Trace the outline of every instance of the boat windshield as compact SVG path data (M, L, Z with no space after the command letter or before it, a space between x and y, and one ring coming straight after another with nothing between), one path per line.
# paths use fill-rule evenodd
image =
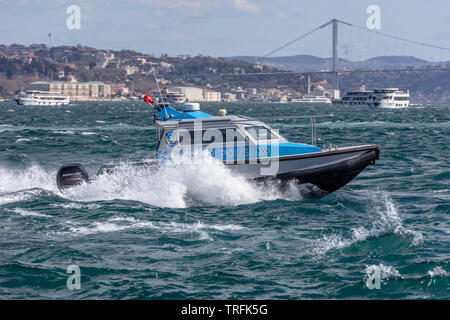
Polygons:
M279 140L279 142L286 142L288 141L281 136L281 135L274 132L269 128L262 126L258 125L260 126L248 126L244 128L247 133L254 139L257 141L264 141Z

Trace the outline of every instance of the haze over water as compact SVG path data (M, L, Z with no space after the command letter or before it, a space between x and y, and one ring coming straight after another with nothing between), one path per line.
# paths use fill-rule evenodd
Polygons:
M155 129L150 108L142 102L109 103L103 102L76 103L64 108L16 106L13 102L0 102L0 298L11 298L201 299L395 298L427 298L450 299L449 271L450 153L450 104L423 104L404 109L371 109L364 107L339 107L328 105L275 104L201 104L202 110L216 115L221 107L230 113L255 117L283 114L335 113L334 117L319 120L318 126L319 145L330 142L338 145L379 144L382 158L361 173L354 181L335 193L319 200L303 199L299 190L293 187L282 193L273 186L260 188L231 173L224 167L211 162L202 167L166 168L155 174L137 175L125 165L121 173L99 179L93 185L81 186L61 195L56 186L55 175L60 165L69 162L83 162L92 176L103 163L154 158L156 144ZM268 122L292 142L310 142L309 123L301 120ZM81 267L81 290L71 291L66 288L66 268L73 263ZM369 290L366 285L367 271L380 267L382 280L381 289Z

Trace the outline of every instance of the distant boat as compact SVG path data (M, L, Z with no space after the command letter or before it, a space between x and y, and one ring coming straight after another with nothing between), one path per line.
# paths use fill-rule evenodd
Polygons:
M383 88L372 90L365 90L364 86L359 90L353 91L349 91L344 95L342 99L332 101L333 104L348 105L358 105L376 107L396 108L409 107L410 102L409 99L409 90L405 89L391 88Z
M184 94L179 92L174 92L166 90L162 90L161 92L157 91L153 91L152 94L158 102L165 102L175 104L180 104L186 102L186 98Z
M376 106L390 108L398 108L409 107L410 103L409 98L410 97L409 90L405 89L391 88L386 88L384 89L376 89L373 91L377 98L375 104Z
M291 102L302 103L325 103L329 104L332 103L331 99L325 96L324 96L305 95L302 98L298 99L292 99Z
M33 90L29 90L25 93L20 93L15 100L16 100L17 104L27 106L66 106L70 104L70 96L64 96L60 95L50 92Z
M282 97L278 99L272 102L276 103L288 103L289 101L287 98L283 97Z

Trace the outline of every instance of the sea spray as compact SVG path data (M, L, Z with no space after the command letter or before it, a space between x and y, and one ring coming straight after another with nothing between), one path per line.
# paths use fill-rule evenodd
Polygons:
M10 168L0 167L0 193L8 193L38 188L56 192L57 190L55 180L56 170L53 172L49 172L37 165L33 165L29 167L20 169L14 168Z
M373 194L371 206L372 207L371 214L367 214L367 219L371 224L368 226L360 226L349 229L351 232L350 237L339 233L325 235L322 237L313 241L313 251L315 255L322 255L331 250L344 248L356 243L365 241L370 238L374 238L389 234L393 234L399 236L403 236L412 237L411 241L411 245L419 245L423 240L423 235L419 232L404 227L402 220L395 205L388 192L379 190Z
M35 188L52 192L69 200L80 202L89 202L118 199L138 201L158 207L183 208L201 203L223 206L233 206L269 200L282 199L297 201L302 199L301 187L293 182L281 193L276 182L272 184L258 185L248 180L243 176L233 172L222 163L208 155L203 156L201 163L196 163L185 159L168 163L157 168L139 168L127 162L121 163L116 167L113 173L96 176L92 181L60 192L57 188L55 181L56 171L47 171L40 166L34 165L27 168L18 169L0 168L0 189L4 202L12 202L11 193Z

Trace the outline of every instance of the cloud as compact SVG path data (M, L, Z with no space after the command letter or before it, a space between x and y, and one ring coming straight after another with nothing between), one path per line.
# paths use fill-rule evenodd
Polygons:
M171 1L163 0L129 0L130 2L150 5L157 9L157 8L170 9L177 9L188 15L199 16L208 10L229 8L240 11L256 15L260 14L262 11L261 7L249 0L169 0Z
M233 5L235 9L248 12L252 14L257 15L261 13L262 11L262 9L257 5L248 1L249 0L233 0Z

